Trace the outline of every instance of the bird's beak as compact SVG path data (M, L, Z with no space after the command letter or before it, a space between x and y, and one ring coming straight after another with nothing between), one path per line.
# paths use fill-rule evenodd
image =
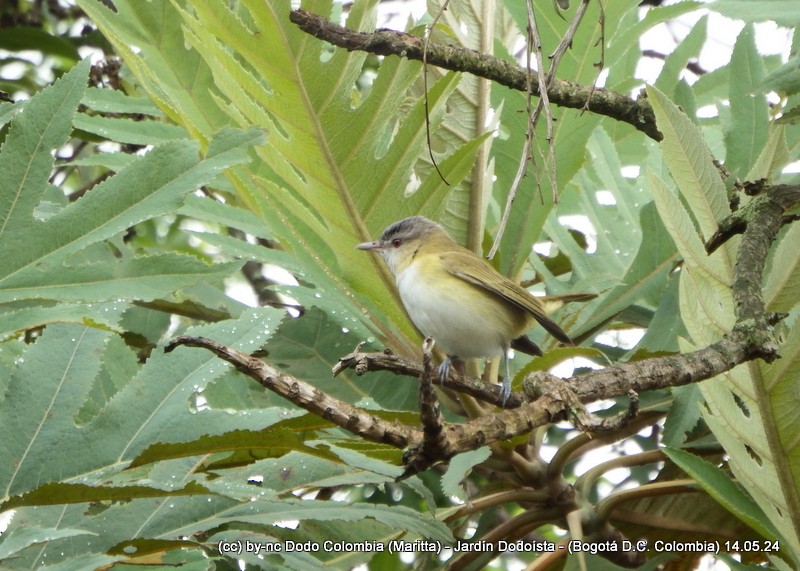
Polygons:
M368 251L378 251L383 249L383 245L381 241L375 241L371 242L367 242L356 245L356 249Z

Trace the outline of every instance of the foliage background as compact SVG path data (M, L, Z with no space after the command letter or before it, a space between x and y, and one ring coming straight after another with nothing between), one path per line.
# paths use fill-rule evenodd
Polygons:
M255 568L371 565L403 569L399 557L355 552L299 552L266 555L220 553L218 541L430 539L450 543L468 529L477 539L533 506L513 502L460 516L464 501L513 490L514 469L486 452L453 464L445 478L436 470L397 484L401 451L361 440L269 394L201 350L182 349L165 356L162 345L178 333L200 334L249 352L264 347L269 363L334 395L403 422L415 423L416 383L386 374L330 376L330 367L360 341L415 356L420 340L402 311L386 269L353 248L399 218L418 213L437 219L462 241L490 245L516 168L526 124L525 96L460 74L431 71L428 95L434 154L448 184L433 173L426 144L420 64L331 49L290 24L288 2L115 1L79 0L76 6L20 9L3 17L4 62L23 65L22 77L0 84L18 102L0 104L3 145L0 151L0 408L5 436L0 444L0 496L14 517L0 539L0 559L7 568L96 568L116 564L234 569L238 558ZM582 346L557 349L541 332L531 332L548 357L515 363L521 374L581 357L583 366L600 366L704 346L731 328L733 313L729 286L736 240L708 258L701 247L727 213L737 179L798 183L786 166L799 159L797 33L790 62L758 54L751 22L772 19L794 30L800 18L794 3L718 1L705 7L746 22L727 65L689 80L686 70L709 40L705 18L666 57L659 77L647 93L666 139L660 145L628 126L587 112L557 110L554 137L560 204L553 204L549 177L529 174L493 264L542 293L596 293L591 301L554 308L554 317ZM621 478L617 462L587 455L610 442L589 441L550 468L573 484L594 517L633 538L781 541L781 559L762 550L745 558L787 570L800 560L800 522L797 387L800 335L797 324L798 228L786 226L771 254L764 289L768 309L789 314L777 327L783 358L771 365L753 362L706 383L643 395L642 422L617 436L613 449L629 467ZM652 27L703 7L694 1L640 10L637 0L606 3L603 33L606 88L627 93L638 89L639 38ZM449 6L435 38L511 58L527 18L523 4L487 2ZM598 77L598 4L592 3L557 76L590 85ZM565 452L579 439L569 426L554 426L514 445L527 446L531 466L548 468L543 440ZM548 1L535 3L545 54L563 36L567 23ZM347 27L368 30L376 24L376 1L366 0L347 7ZM678 451L659 463L646 454L664 446L703 454L718 470ZM251 307L229 296L232 283L251 286L262 307ZM534 536L556 541L564 537L565 520L553 517ZM78 55L89 46L120 57L92 67ZM338 19L343 7L313 0L303 7ZM610 342L621 329L644 333L632 348ZM264 267L284 267L294 279L276 284ZM31 64L16 52L36 48L45 66ZM698 554L674 555L673 565L695 566ZM417 553L416 564L436 568L439 560ZM687 475L697 481L693 493L679 493ZM597 469L576 478L579 459ZM570 216L586 217L583 228L569 227ZM299 319L286 314L286 304L302 307ZM505 566L534 554L504 555ZM732 175L722 179L712 156ZM599 558L592 569L613 568Z

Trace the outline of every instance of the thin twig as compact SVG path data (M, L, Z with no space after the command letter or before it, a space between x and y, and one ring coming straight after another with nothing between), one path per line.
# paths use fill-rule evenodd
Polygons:
M423 50L422 56L423 72L424 105L425 113L426 137L430 159L437 173L444 183L449 187L449 183L445 178L439 167L432 150L431 130L430 128L428 88L427 59L430 36L431 32L438 22L442 14L451 0L445 0L442 6L430 25L425 27Z

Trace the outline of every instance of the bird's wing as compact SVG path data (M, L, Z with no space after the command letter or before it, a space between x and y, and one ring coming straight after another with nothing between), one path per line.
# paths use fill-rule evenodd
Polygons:
M563 343L572 345L572 341L559 325L548 317L544 306L535 296L511 280L496 271L482 259L480 264L475 264L473 254L467 251L452 251L441 254L441 260L446 271L463 280L498 295L513 305L532 315L538 323L554 337Z

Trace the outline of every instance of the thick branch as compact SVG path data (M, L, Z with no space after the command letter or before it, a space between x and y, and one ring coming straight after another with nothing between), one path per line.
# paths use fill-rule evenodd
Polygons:
M800 200L797 187L778 187L772 198L762 202L754 201L745 208L753 211L739 248L732 284L737 320L733 330L708 347L685 354L655 358L617 365L565 380L578 400L583 403L661 388L684 385L714 377L748 361L759 358L770 362L778 356L777 345L770 332L760 291L760 285L768 249L781 226L784 212ZM258 359L204 338L179 337L166 347L169 352L179 345L205 347L266 387L298 405L363 438L403 448L417 447L424 441L420 429L386 421L331 397L308 383L282 373ZM512 393L505 405L511 409L498 414L483 416L462 424L443 425L438 420L433 424L443 428L436 437L443 456L437 459L444 462L456 454L478 448L488 443L505 440L565 417L569 411L569 400L549 394L525 404L519 394ZM419 377L422 372L417 364L392 355L380 354L364 354L356 352L341 359L334 369L335 374L351 366L359 373L384 369ZM443 383L444 387L469 394L501 406L500 388L452 374Z
M734 212L725 219L719 222L719 227L717 231L708 241L705 247L708 254L712 253L733 236L744 232L750 223L757 226L758 222L752 219L760 209L779 209L784 212L791 208L800 201L800 185L776 185L768 187L768 191L760 195L744 208ZM782 224L794 222L794 218L784 216L781 220Z
M201 347L209 350L270 390L303 408L367 440L386 443L404 449L413 442L422 440L422 435L420 431L400 424L387 421L358 409L347 403L332 397L308 383L281 372L259 359L203 337L180 336L172 340L165 348L165 352L170 352L179 346Z
M562 80L554 80L546 93L551 103L563 107L589 111L628 123L658 142L664 137L657 129L653 110L645 99L634 100L622 94ZM372 33L356 32L335 24L324 18L301 9L290 12L290 20L306 33L350 51L360 50L379 55L394 55L422 62L424 39L409 34L392 30L378 30ZM462 47L429 42L426 57L427 63L449 70L470 73L527 94L529 80L532 84L533 95L539 95L540 84L536 76L529 77L523 68L510 62Z

